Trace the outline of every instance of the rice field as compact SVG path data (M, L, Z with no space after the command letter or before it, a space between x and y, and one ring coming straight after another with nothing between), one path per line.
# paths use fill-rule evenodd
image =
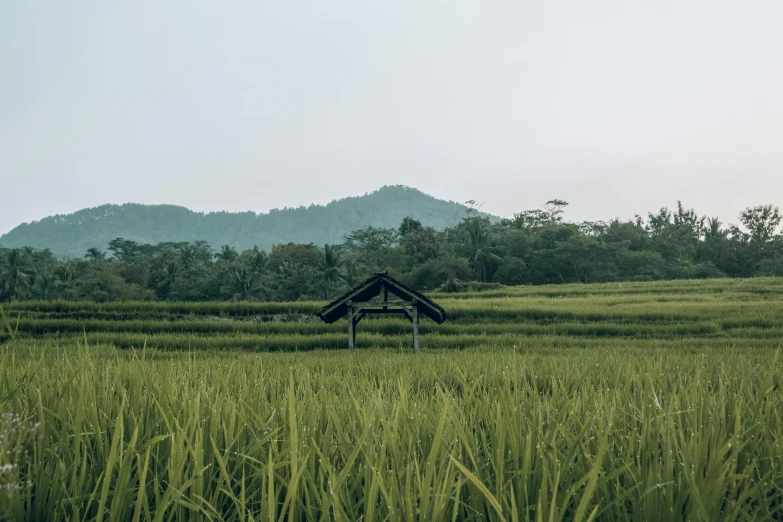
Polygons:
M115 303L22 302L5 304L0 326L0 520L531 520L783 520L783 278L501 288L467 294L430 294L449 314L446 324L421 323L422 355L411 354L410 324L397 319L364 320L359 327L357 351L348 353L346 324L322 325L313 316L323 303Z
M425 320L421 323L422 347L434 349L459 349L484 346L528 346L532 342L559 347L596 347L634 344L652 347L675 345L684 348L733 346L750 342L756 347L778 347L783 337L783 278L740 279L527 287L511 287L467 294L430 294L448 312L448 321L441 326ZM347 321L326 326L314 316L324 303L303 302L287 303L137 303L19 302L5 304L6 322L12 325L15 338L67 344L85 341L125 348L155 347L161 350L185 350L302 351L345 348L347 344ZM411 343L410 323L399 318L365 319L358 329L358 348L407 348ZM0 334L0 343L12 337L8 329Z

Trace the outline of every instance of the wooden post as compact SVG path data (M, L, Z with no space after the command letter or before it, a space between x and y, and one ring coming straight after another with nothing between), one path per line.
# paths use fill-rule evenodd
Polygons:
M353 320L352 342L351 344L352 346L351 350L354 350L356 346L356 341L358 321L358 313L354 315Z
M418 313L417 300L414 298L412 299L413 335L414 353L417 354L419 353L419 339L418 324L419 326Z
M355 334L356 326L353 303L350 301L347 302L348 312L347 316L349 325L348 330L348 341L349 351L354 351L355 345Z

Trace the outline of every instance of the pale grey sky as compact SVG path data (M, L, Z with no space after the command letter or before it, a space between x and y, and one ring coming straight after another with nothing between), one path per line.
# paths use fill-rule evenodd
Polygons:
M772 0L417 1L413 2L208 0L127 2L4 0L0 10L0 234L22 222L110 202L176 203L198 210L266 210L361 194L387 184L408 184L443 199L483 201L485 211L507 216L554 198L568 199L570 219L626 218L683 200L686 205L733 223L740 208L761 203L783 204L783 2Z

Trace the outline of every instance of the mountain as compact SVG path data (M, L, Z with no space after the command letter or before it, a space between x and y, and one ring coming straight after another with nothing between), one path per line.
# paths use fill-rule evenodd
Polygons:
M346 234L363 227L398 227L404 217L409 216L440 230L455 224L465 215L466 207L455 202L441 200L405 186L386 186L369 194L337 200L325 205L279 209L264 213L195 212L181 206L136 204L106 205L82 210L66 215L57 215L21 225L0 237L0 247L28 246L40 249L49 248L55 255L63 257L82 257L88 248L95 247L105 251L110 240L119 237L141 243L149 243L206 240L214 249L226 243L240 250L254 247L269 250L273 244L293 242L322 244L342 242ZM489 216L493 221L500 218Z

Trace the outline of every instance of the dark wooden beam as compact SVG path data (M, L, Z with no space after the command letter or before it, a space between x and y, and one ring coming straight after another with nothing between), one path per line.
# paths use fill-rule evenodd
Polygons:
M368 301L366 302L353 302L354 307L358 310L366 306L379 307L388 307L407 306L411 306L412 302L410 301L380 301L378 302Z
M402 308L387 308L385 309L381 307L363 307L361 313L366 314L403 314L409 311Z

